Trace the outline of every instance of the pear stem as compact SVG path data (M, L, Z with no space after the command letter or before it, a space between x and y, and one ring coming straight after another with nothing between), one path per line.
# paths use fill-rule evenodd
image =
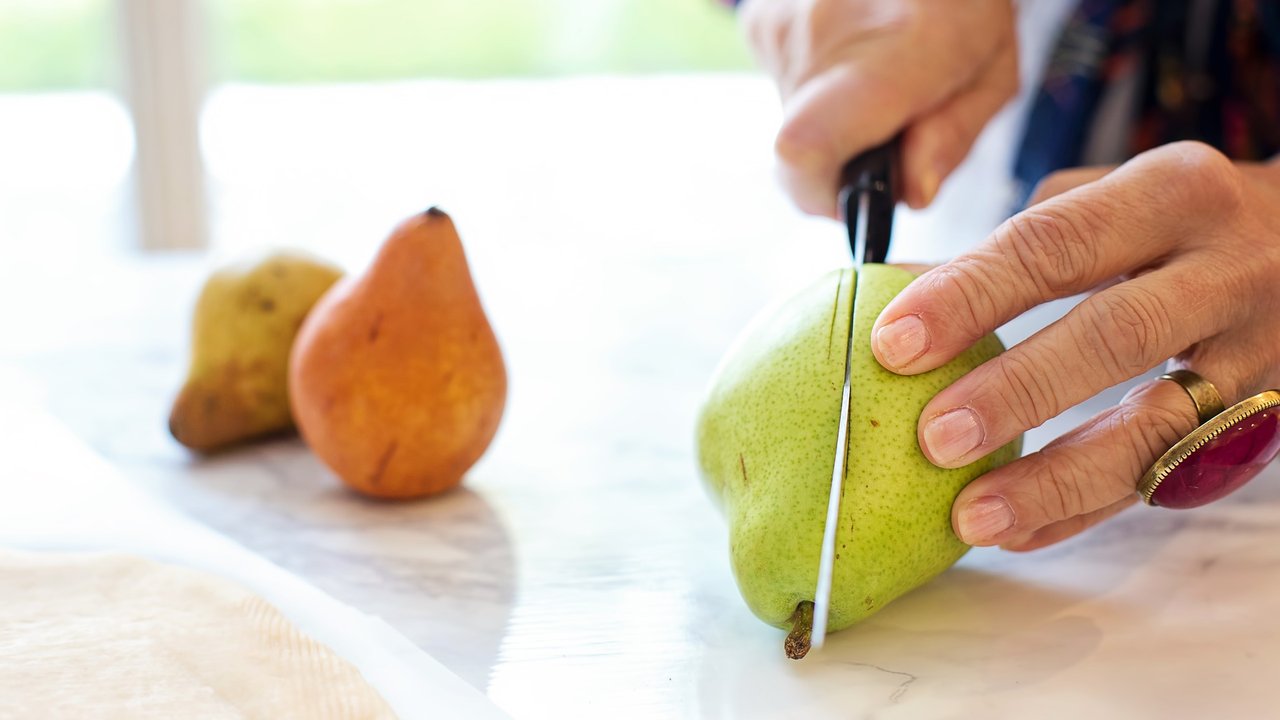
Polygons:
M802 601L798 605L791 618L793 628L786 638L784 644L785 651L788 658L795 660L803 658L810 651L814 609L814 604L809 601Z

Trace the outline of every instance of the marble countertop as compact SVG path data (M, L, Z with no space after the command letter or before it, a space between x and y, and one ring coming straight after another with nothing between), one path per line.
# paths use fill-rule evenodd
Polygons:
M101 281L105 299L90 337L8 358L40 381L48 408L149 493L353 606L381 617L516 717L558 717L597 711L620 717L958 717L987 716L1262 717L1280 697L1270 678L1280 658L1280 628L1272 617L1280 598L1280 477L1275 468L1230 500L1187 514L1137 508L1083 537L1029 556L977 550L935 582L907 596L867 622L833 637L826 651L799 664L782 659L781 633L754 620L738 597L727 565L726 530L699 485L692 460L691 421L704 382L723 348L750 312L814 259L728 275L709 258L664 264L661 274L591 272L550 282L539 296L504 296L500 279L487 294L512 367L511 402L500 436L461 490L432 501L403 504L372 503L343 490L295 438L275 440L209 459L192 457L166 437L162 418L181 368L185 307L168 299L194 288L207 263L199 257L120 263ZM695 291L707 303L679 303Z
M1280 656L1280 472L1275 468L1226 501L1186 514L1137 507L1082 537L1028 556L976 550L935 581L831 640L823 652L796 664L782 658L782 633L755 620L739 598L727 563L727 529L700 487L693 461L693 419L704 385L731 340L759 308L848 259L836 226L798 218L771 184L768 153L775 103L765 82L748 78L730 112L705 99L727 81L665 85L658 81L517 87L522 126L492 133L490 118L475 137L417 132L436 115L426 93L410 104L330 101L314 90L317 106L383 114L440 146L440 156L401 144L383 160L412 159L390 182L362 168L372 154L355 141L292 175L290 162L260 162L246 149L243 179L217 218L238 217L219 232L257 232L273 244L305 244L358 269L409 198L432 197L414 180L420 168L448 167L453 211L511 372L509 408L494 444L460 490L430 501L392 505L347 493L296 439L282 438L204 460L186 453L165 432L168 404L182 377L191 302L214 257L180 255L108 260L75 252L74 237L54 238L25 254L0 241L0 361L29 374L45 408L148 494L305 579L338 600L384 620L517 718L607 717L846 718L1269 717L1280 699L1273 677ZM290 145L290 104L284 102L239 136ZM1031 449L1118 396L1113 391L1031 434ZM978 235L943 214L932 229L935 248ZM905 221L897 232L904 242L931 231ZM553 112L578 94L585 116ZM248 202L277 224L253 225ZM666 114L668 100L697 112ZM220 183L235 169L215 165ZM951 187L986 187L968 178Z

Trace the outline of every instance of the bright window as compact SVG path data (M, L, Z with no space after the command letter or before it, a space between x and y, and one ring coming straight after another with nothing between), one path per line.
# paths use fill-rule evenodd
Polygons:
M686 113L708 113L706 92L694 93L695 102L669 106L660 99L692 88L672 76L745 70L750 65L732 13L717 0L0 0L0 234L29 250L57 254L71 248L187 247L200 244L209 226L216 237L243 242L252 235L291 236L308 229L277 224L292 200L285 191L319 176L294 172L315 156L315 147L341 140L341 150L353 152L351 168L365 162L364 178L393 178L410 159L431 152L432 182L467 198L485 196L463 179L488 177L475 160L513 129L483 124L524 112L530 97L555 96L560 104L548 123L583 123L609 109L596 106L600 96L616 87L573 84L607 76L657 74L673 79L669 88L642 88L656 98L629 114L671 112L675 131L688 126ZM382 186L361 185L370 200L348 212L376 217L400 211L397 204L374 213L373 206L402 191L425 197L436 190L387 179ZM399 133L369 129L428 99L432 110ZM352 176L327 158L322 169L336 171L335 184ZM443 162L446 151L469 148L454 166ZM306 131L318 134L316 144L292 147ZM580 131L564 139L572 148L584 142ZM285 128L271 120L294 118ZM652 122L630 132L649 132ZM244 148L265 148L245 156Z
M0 0L0 91L24 91L75 88L103 87L109 84L115 64L112 25L113 4L107 0Z
M414 77L483 77L580 73L703 70L745 67L746 60L729 12L713 0L216 0L208 5L217 42L220 76L239 80L277 82L356 81Z

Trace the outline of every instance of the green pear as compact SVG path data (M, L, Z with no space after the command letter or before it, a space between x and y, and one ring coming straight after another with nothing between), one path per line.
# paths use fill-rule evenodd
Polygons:
M951 507L959 491L974 478L1020 455L1020 439L963 468L941 469L929 462L918 447L917 424L923 408L936 393L1004 349L995 335L987 336L947 365L922 375L902 376L886 371L871 354L870 333L880 311L915 277L901 268L871 263L857 273L851 269L831 272L804 291L755 319L718 368L697 423L700 470L711 494L719 503L729 525L731 565L741 593L751 610L766 623L794 631L787 644L788 654L799 658L806 650L835 455L850 312L853 316L848 454L839 513L829 627L833 631L850 626L950 567L969 549L951 530Z
M277 433L293 428L287 384L288 361L295 336L312 306L341 276L341 271L323 260L298 251L280 251L262 258L219 269L208 278L196 303L193 321L191 359L187 378L174 402L169 421L170 432L178 441L194 450L209 452L256 437Z

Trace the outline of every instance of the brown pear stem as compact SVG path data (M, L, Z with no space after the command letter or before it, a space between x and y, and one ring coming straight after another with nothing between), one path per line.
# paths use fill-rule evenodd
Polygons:
M809 601L802 601L797 606L795 611L790 619L794 627L786 638L784 644L785 651L788 658L795 660L803 658L810 651L814 609L814 604Z

